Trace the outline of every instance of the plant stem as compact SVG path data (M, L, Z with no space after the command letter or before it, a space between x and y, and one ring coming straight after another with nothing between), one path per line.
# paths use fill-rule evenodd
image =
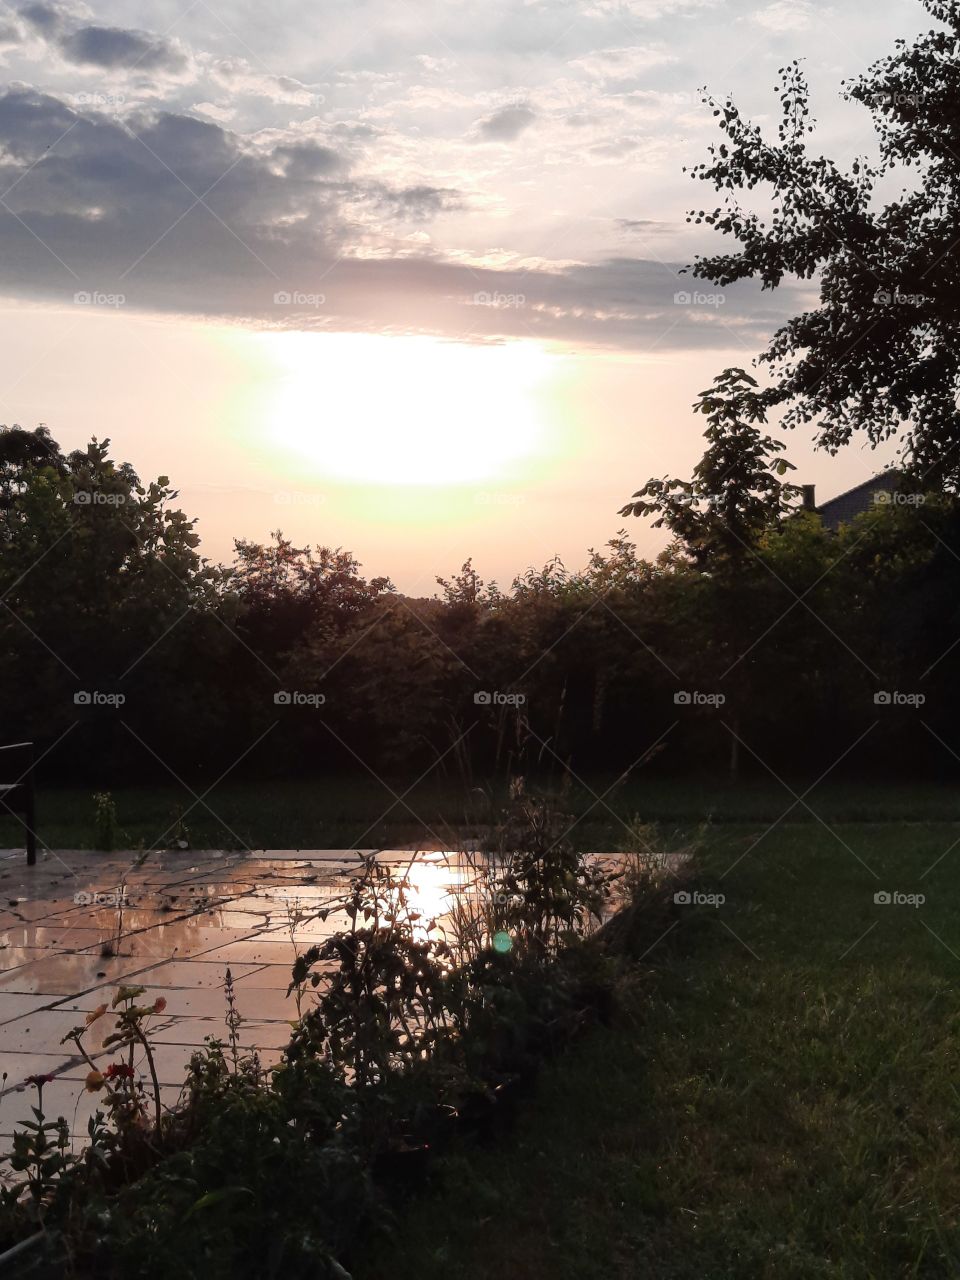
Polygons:
M135 1035L144 1048L152 1081L154 1093L157 1138L162 1140L161 1125L161 1103L160 1088L153 1055L149 1042L138 1024L134 1023L133 1028Z

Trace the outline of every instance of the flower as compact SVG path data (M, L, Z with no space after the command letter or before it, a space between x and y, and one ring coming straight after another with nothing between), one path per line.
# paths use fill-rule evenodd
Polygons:
M142 986L120 986L116 992L112 1002L112 1007L115 1008L125 1001L136 999L139 995L143 994L146 988Z
M107 1012L107 1003L102 1003L97 1008L86 1015L85 1023L88 1026L101 1017Z
M85 1088L87 1092L98 1092L104 1085L106 1076L97 1070L91 1070L87 1075L85 1079Z
M152 1011L156 1014L162 1013L167 1008L167 1002L166 998L161 996L155 1000Z
M26 1077L24 1084L29 1084L40 1088L44 1085L53 1081L55 1077L51 1074L36 1074Z
M132 1079L135 1073L132 1067L127 1064L115 1063L111 1063L107 1068L104 1075L107 1080L124 1079Z

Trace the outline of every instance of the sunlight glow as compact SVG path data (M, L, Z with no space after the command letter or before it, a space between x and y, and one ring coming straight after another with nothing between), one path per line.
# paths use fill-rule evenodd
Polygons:
M559 358L532 341L486 345L446 342L433 338L346 334L274 333L259 335L276 370L263 416L270 442L293 456L299 465L327 478L393 485L443 484L490 480L538 451L544 441L543 398L539 393Z

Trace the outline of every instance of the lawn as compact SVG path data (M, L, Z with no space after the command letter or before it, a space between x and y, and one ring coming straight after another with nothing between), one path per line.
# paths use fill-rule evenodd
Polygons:
M830 830L813 823L717 827L709 837L695 877L702 891L726 895L723 905L677 907L677 923L628 976L618 1025L593 1032L545 1071L533 1101L511 1133L487 1147L466 1147L439 1159L431 1186L404 1208L396 1245L375 1247L354 1271L356 1280L441 1280L631 1278L658 1280L875 1280L890 1277L954 1277L960 1274L958 1064L960 948L960 825L943 822L843 823ZM874 903L876 891L926 895L921 906Z
M326 776L313 781L226 780L210 787L198 782L192 791L178 786L61 788L38 783L37 828L42 842L54 849L95 847L94 790L110 790L116 806L121 845L154 847L170 841L178 813L183 812L193 848L298 848L387 847L421 841L456 841L457 834L481 829L506 797L504 786L466 785L434 774L424 779ZM794 794L767 776L733 786L722 780L673 779L642 772L619 784L614 776L568 781L558 803L576 819L569 836L583 849L617 849L636 846L629 829L636 821L654 821L687 830L705 819L720 825L748 821L774 823L793 805L788 819L817 825L817 818L796 800L813 780L791 780ZM822 783L805 798L816 814L829 822L950 820L957 815L956 795L951 789L931 784L878 786L865 784ZM0 848L22 843L22 832L13 818L0 819ZM559 790L558 779L546 782Z

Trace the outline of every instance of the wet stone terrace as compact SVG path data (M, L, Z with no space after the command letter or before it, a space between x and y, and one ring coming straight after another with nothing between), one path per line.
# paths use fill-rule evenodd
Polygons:
M88 1065L60 1039L102 1003L110 1004L118 984L144 985L143 1004L164 996L167 1008L149 1022L164 1103L172 1106L179 1095L190 1056L209 1036L226 1037L223 981L229 967L243 1021L239 1038L244 1049L257 1049L265 1066L277 1062L296 1013L295 1000L286 997L294 956L347 922L339 911L321 923L314 913L343 896L347 875L359 866L356 851L340 850L250 853L170 851L148 853L47 852L29 869L22 851L0 851L0 1073L7 1076L0 1091L0 1139L10 1134L35 1101L35 1090L22 1082L31 1074L51 1074L55 1079L44 1087L44 1111L66 1116L75 1134L83 1134L99 1099L82 1088ZM471 874L454 853L428 852L405 851L381 851L381 861L409 870L410 889L425 917L442 916L448 897ZM114 1019L106 1015L92 1025L83 1043L98 1066L114 1060L115 1049L103 1050L102 1039L114 1030Z

